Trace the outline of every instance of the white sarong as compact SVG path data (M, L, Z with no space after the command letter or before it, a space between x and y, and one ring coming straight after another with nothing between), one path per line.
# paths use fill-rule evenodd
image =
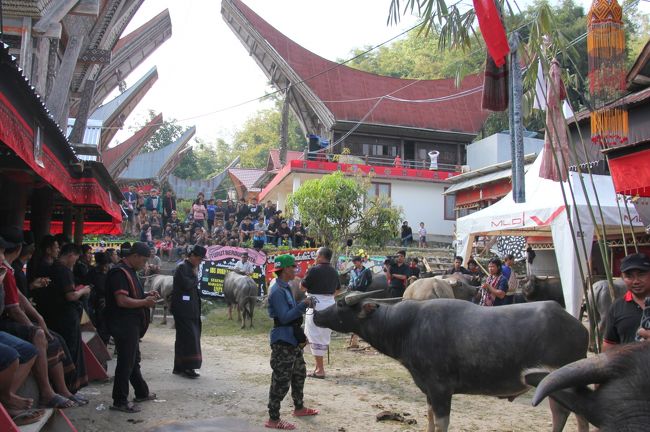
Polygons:
M314 324L313 317L314 309L309 308L306 312L305 329L305 333L310 345L310 350L314 356L323 356L327 353L330 342L331 330L328 328L319 327ZM315 310L320 311L334 304L335 300L333 295L321 295L311 294L310 296L314 297L318 300L315 306Z

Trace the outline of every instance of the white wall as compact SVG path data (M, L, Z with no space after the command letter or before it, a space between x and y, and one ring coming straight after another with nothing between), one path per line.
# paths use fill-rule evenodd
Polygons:
M455 220L444 220L444 185L433 183L410 181L391 181L391 196L393 205L402 207L404 220L408 221L413 230L414 239L417 239L417 232L420 222L424 222L428 235L429 239L450 241L455 227ZM376 181L385 182L389 182L383 179Z

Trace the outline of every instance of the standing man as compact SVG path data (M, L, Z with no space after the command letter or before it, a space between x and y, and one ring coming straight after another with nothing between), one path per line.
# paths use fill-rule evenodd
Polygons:
M314 307L313 300L309 297L298 304L294 298L289 285L295 276L295 258L290 255L280 255L275 258L276 282L271 288L268 300L268 311L270 316L274 321L274 326L270 333L272 380L269 393L269 401L268 405L269 419L264 423L267 428L291 430L295 429L295 425L280 419L280 411L281 403L291 386L294 407L293 415L297 417L317 415L319 411L304 407L303 400L303 392L306 375L306 367L302 352L306 339L301 327L302 321L302 315L308 307Z
M607 326L604 337L603 351L607 351L618 344L634 343L638 334L640 340L650 341L650 331L640 328L641 317L645 308L645 299L650 296L650 259L645 253L630 254L622 260L620 266L623 280L628 290L624 296L616 300L609 309L607 317Z
M162 214L162 218L163 226L166 226L169 221L172 217L172 212L176 211L176 200L173 196L171 190L167 190L163 202L162 207L163 211Z
M175 352L173 373L188 378L196 378L200 376L195 370L200 369L202 362L201 345L200 341L201 335L201 303L198 290L198 268L205 256L207 251L203 246L195 245L185 260L175 270L173 280L173 289L171 299L171 311L174 317L176 331Z
M306 291L308 295L315 298L315 305L311 306L312 309L320 311L334 304L334 297L338 292L340 288L340 284L338 272L331 264L332 254L332 250L326 247L321 247L317 253L316 264L309 269L301 285L303 291ZM321 379L325 378L325 372L324 368L323 357L328 351L331 333L330 329L316 326L313 321L313 310L312 313L307 315L305 326L305 332L310 345L311 352L314 356L316 365L314 371L307 376Z
M129 389L129 382L133 385L135 393L134 402L142 402L156 399L155 393L150 393L147 384L142 376L140 368L141 357L139 347L139 341L145 334L149 324L150 310L160 295L154 290L145 295L142 285L136 273L144 268L150 253L149 248L146 244L137 241L128 248L122 248L123 260L108 272L106 284L106 318L108 329L115 341L116 348L119 353L114 374L113 401L111 409L129 413L135 413L140 412L140 408L132 402L128 401Z
M350 272L349 290L366 292L372 281L372 271L363 265L363 261L361 256L354 256L352 260L354 267ZM349 343L348 348L358 348L358 337L356 334L352 334Z
M397 254L395 262L385 267L384 270L386 271L389 282L389 297L393 298L402 297L406 287L406 283L410 273L408 267L405 263L406 252L403 250L399 250Z
M410 245L413 240L413 235L412 228L409 226L407 221L403 221L403 224L401 228L401 238L402 246L405 247L411 246Z
M254 271L254 264L249 261L249 256L247 252L244 252L241 257L241 260L235 265L234 270L236 272L243 275L250 276Z
M466 268L462 266L463 261L463 257L459 256L455 256L454 260L454 264L451 268L446 271L446 274L462 273L463 274L470 274L470 273Z
M130 233L134 233L135 229L135 225L134 220L137 209L138 194L136 192L135 185L130 185L128 192L124 192L124 199L126 203L125 211L127 216L127 219L125 232Z

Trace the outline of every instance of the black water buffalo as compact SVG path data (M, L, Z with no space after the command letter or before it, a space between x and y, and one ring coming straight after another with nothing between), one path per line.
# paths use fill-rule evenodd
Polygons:
M523 371L541 366L553 369L585 357L588 343L588 334L584 326L554 302L544 302L494 307L481 307L466 301L451 299L438 299L426 301L405 301L392 305L384 300L369 299L374 293L350 293L325 310L315 312L314 321L316 325L329 328L338 332L357 334L380 352L397 360L408 369L416 384L426 394L429 407L429 432L446 431L448 427L452 396L456 394L490 395L505 398L513 398L526 392L529 387L524 381ZM570 412L553 402L554 431L561 431ZM581 427L589 426L582 420Z
M534 275L530 275L523 286L522 291L527 302L531 302L552 300L560 304L565 309L565 301L560 278L554 277L538 277Z
M439 278L449 282L453 290L454 298L461 300L472 301L476 295L478 287L473 285L469 282L471 278L466 277L460 273L455 273L451 275L447 275L437 276L434 278Z
M232 319L232 306L236 304L238 313L238 321L242 321L242 330L246 325L246 318L248 317L250 321L250 327L253 328L253 317L254 309L258 296L258 286L250 277L231 271L226 276L224 280L223 294L229 310L229 319Z
M650 430L650 343L644 342L617 347L597 356L571 363L551 373L542 380L535 393L533 400L535 406L549 395L566 408L586 418L590 423L599 428L600 432L645 431ZM593 390L586 386L590 384L598 384L597 390Z

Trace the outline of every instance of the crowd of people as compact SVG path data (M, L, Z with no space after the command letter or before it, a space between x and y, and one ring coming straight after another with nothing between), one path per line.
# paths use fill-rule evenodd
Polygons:
M315 243L309 235L308 228L298 221L286 216L269 200L263 206L254 198L249 201L243 198L236 202L232 200L206 199L204 193L199 193L184 218L180 219L176 201L171 191L167 191L164 197L160 197L157 190L153 189L149 192L141 190L137 191L132 185L124 195L123 208L125 213L124 232L130 233L143 242L154 248L160 257L172 261L187 252L189 245L212 246L246 246L259 250L268 244L275 246L306 247Z

